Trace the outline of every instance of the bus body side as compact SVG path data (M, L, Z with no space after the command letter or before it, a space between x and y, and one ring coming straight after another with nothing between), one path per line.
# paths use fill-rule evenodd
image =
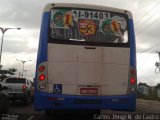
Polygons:
M129 41L130 47L114 47L82 45L49 43L48 44L49 33L50 15L50 11L44 11L42 18L42 22L41 29L39 46L37 59L35 89L35 110L68 109L101 109L124 110L129 110L133 111L136 110L136 82L132 84L132 80L133 76L136 80L136 55L135 40L133 24L133 20L130 18L128 22ZM94 88L98 89L98 94L94 95L84 94L79 93L84 88ZM57 93L54 91L59 91Z

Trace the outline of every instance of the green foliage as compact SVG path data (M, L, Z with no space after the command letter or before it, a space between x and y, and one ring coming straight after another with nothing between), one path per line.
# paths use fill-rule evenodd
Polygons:
M2 81L6 78L10 76L8 75L16 75L14 74L18 71L17 70L16 68L10 68L7 70L3 70L1 71L5 71L1 73L0 76L0 80Z
M160 88L160 84L159 82L156 86L156 88Z
M7 79L7 76L3 74L1 75L0 76L0 80L3 81L6 77Z
M18 71L17 70L16 68L11 68L7 70L10 72L10 75L16 75L14 74Z

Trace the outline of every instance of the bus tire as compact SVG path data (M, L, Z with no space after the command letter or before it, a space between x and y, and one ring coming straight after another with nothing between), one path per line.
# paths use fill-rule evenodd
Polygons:
M47 116L51 116L52 114L52 110L45 110L45 115Z
M24 101L25 105L27 105L31 103L31 97L29 93L26 97L26 99Z

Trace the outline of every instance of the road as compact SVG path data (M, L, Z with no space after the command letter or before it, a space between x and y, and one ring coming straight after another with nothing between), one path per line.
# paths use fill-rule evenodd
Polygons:
M154 119L152 120L160 119L160 102L157 101L145 100L138 99L137 102L137 109L135 112L119 111L103 110L102 109L101 114L97 113L91 115L87 114L82 114L77 112L76 114L71 114L71 113L66 115L66 114L54 116L48 117L45 116L43 111L35 111L32 103L29 105L24 105L23 103L19 102L17 102L11 105L10 110L8 116L9 117L18 117L18 120L50 120L54 119L55 120L59 120L64 118L69 120L70 119L76 119L91 120L95 120L104 119L102 120L110 119L112 120L113 118L117 120L126 120L126 116L129 117L135 118L135 114L136 115L139 115L140 118L136 118L136 119L141 120L143 117L143 120L147 120L148 118L149 117L150 119L154 117ZM147 117L145 116L149 114L158 114L158 116L154 115L154 116L148 116ZM134 114L134 116L128 116L132 114ZM6 117L7 115L3 116ZM19 116L16 116L17 115Z

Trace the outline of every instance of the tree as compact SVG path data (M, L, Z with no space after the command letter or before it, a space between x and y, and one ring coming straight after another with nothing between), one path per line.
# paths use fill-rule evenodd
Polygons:
M156 86L156 89L160 88L160 83L159 82Z
M0 81L3 81L6 77L7 79L7 76L3 74L1 75L0 76Z
M8 70L10 75L16 75L14 74L18 71L17 70L16 68L9 68Z
M3 80L11 75L15 75L17 71L17 69L15 68L10 68L7 70L0 70L0 81L4 81Z

